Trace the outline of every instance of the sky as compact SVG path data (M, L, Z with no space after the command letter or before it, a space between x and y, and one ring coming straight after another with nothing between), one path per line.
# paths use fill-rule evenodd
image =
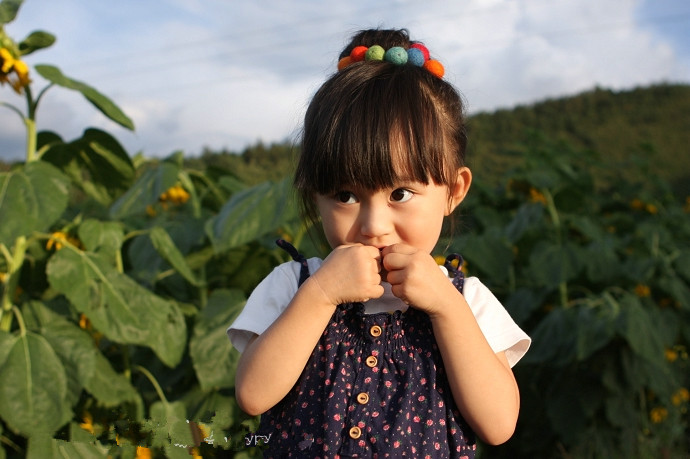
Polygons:
M268 143L298 140L301 119L313 93L335 69L338 54L355 31L369 27L408 28L412 39L424 42L446 69L446 79L461 91L470 115L575 94L598 87L620 91L660 83L690 83L690 3L686 0L417 0L347 1L267 0L259 2L220 0L25 0L16 19L4 28L18 42L34 30L47 30L58 37L53 46L24 57L27 64L55 64L69 77L87 83L112 99L135 123L135 131L129 131L107 119L77 92L54 86L44 94L37 112L37 129L56 132L66 141L78 138L86 127L100 127L115 136L131 156L141 152L145 157L164 157L179 150L192 157L206 149L239 152L259 142ZM25 127L19 115L0 105L0 160L22 160L25 156ZM26 101L7 86L0 87L0 100L25 111ZM33 71L33 91L36 95L47 83Z

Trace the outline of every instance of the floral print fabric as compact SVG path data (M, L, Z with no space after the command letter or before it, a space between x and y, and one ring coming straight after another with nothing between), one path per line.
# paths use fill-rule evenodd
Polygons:
M259 433L271 439L266 444L265 457L313 457L326 458L349 457L440 457L473 458L476 446L475 436L461 416L454 402L428 315L413 308L404 312L365 314L363 303L339 305L297 383L281 402L262 415Z

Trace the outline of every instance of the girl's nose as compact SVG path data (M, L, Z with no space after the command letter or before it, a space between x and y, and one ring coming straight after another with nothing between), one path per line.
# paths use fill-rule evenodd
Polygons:
M360 211L360 231L362 235L371 238L377 238L389 234L391 230L392 224L391 218L388 206L370 203L369 205L363 206Z

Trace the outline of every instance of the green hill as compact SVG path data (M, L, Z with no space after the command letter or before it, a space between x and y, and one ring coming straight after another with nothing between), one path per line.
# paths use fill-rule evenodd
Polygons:
M649 174L669 182L675 191L682 196L690 195L690 85L677 85L665 84L619 92L599 88L571 97L549 100L508 110L477 114L471 117L468 123L469 136L468 161L477 175L490 181L500 176L518 161L536 131L552 140L565 142L578 149L592 150L610 163L610 176L603 179L609 182L625 174L630 165L642 161Z

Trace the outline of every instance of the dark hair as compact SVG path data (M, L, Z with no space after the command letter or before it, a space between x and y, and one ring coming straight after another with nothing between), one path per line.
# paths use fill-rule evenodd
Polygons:
M354 186L374 190L389 187L401 179L409 179L429 184L429 179L440 185L450 185L455 182L457 169L463 166L467 140L464 113L461 97L451 84L414 65L395 65L383 61L375 62L357 62L331 76L314 95L305 115L300 158L295 172L294 185L300 196L305 216L314 222L317 218L313 194L329 194ZM379 45L386 49L397 45L407 49L412 43L406 30L375 30L363 30L355 35L340 56L347 56L354 47Z

